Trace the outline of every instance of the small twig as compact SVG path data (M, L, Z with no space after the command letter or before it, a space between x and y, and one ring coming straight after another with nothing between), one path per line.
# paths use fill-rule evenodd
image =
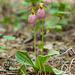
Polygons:
M22 70L21 70L23 74L24 75L26 75Z
M23 41L16 43L19 44L24 44L28 43L34 39L34 36L32 36L27 39Z
M75 52L72 48L71 50L75 55Z
M66 63L62 65L61 70L63 70L64 66L67 68L66 73L68 71L68 67Z
M69 69L69 73L70 71L70 69L72 64L75 59L75 58L73 58L70 64Z
M63 53L54 57L53 62L52 60L52 64L53 66L54 59L58 57L64 55L62 54L66 54L69 50L73 50L71 51L75 54L74 50L71 48L70 48Z
M12 56L16 53L13 54L8 57L9 60Z

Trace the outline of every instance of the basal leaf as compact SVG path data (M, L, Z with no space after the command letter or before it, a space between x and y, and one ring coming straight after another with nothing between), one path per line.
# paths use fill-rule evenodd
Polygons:
M21 69L23 73L26 74L26 69L25 65L23 65L20 67L20 71Z
M48 55L52 55L59 54L59 52L54 50L50 50L48 54Z
M15 52L15 56L18 62L22 64L29 65L33 67L35 71L38 71L38 68L36 68L34 63L29 56L27 52L28 51L19 51L21 50Z
M61 75L61 74L66 72L59 70L55 68L53 68L54 73L57 75Z
M45 71L48 72L50 72L54 70L48 65L44 65Z
M19 70L10 66L9 69L10 70L14 70L18 71Z
M44 69L44 64L48 58L48 56L37 56L37 58L35 60L35 65L38 69L43 71Z
M23 65L18 69L11 67L9 67L10 70L14 70L18 71L19 74L26 74L26 69L25 65Z
M22 51L18 50L20 51L15 52L15 56L18 62L24 64L34 66L34 64L30 57L29 56L27 52L28 51Z

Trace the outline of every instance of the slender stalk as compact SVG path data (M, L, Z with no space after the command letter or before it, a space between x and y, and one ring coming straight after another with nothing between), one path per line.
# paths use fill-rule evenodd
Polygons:
M35 60L36 58L36 30L35 29L36 25L35 23L34 32L34 46L35 56Z
M44 28L43 19L42 22L42 56L43 54L43 43L44 45L43 38L43 26Z

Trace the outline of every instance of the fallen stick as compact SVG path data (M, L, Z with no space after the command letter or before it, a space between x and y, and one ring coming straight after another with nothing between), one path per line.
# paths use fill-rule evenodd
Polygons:
M70 69L72 64L75 59L75 58L73 58L70 64L69 69L69 73L70 71Z
M63 55L64 54L65 54L70 50L75 54L74 50L71 48L69 48L69 49L62 53L62 54L55 56L52 62L52 66L53 65L54 59L58 57Z

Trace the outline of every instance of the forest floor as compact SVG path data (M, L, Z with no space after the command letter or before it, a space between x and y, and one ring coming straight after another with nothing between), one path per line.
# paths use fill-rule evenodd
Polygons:
M34 31L33 27L35 26L31 25L30 25L26 23L24 25L22 28L17 28L13 29L13 25L9 25L7 26L3 25L0 21L0 33L3 35L0 35L0 45L3 45L9 48L9 49L5 51L7 52L1 52L0 55L0 75L3 75L2 71L3 72L9 71L8 70L8 69L4 64L8 62L12 63L8 66L12 66L14 68L18 68L21 66L20 62L19 64L15 58L15 57L14 53L19 50L22 50L27 51L30 57L33 61L35 61L34 52L34 42L33 29ZM57 55L50 56L46 63L44 64L47 64L54 68L55 67L60 70L62 70L68 72L68 69L72 60L75 58L75 52L74 54L75 50L75 25L72 25L68 23L69 25L63 27L63 30L57 31L59 32L52 30L48 33L47 34L45 29L44 32L44 43L45 41L44 50L44 55L49 54L47 53L51 50L55 50L60 52L60 54L64 53L65 52L69 49L70 49L67 53L62 55L58 57L57 56L53 63L52 65L53 58L54 59L53 57ZM41 27L37 33L37 43L36 43L37 45L41 43ZM3 38L4 35L8 35L16 37L16 40L12 41L7 40ZM72 64L70 72L73 73L75 73L75 60ZM26 66L27 70L27 72L33 72L33 68L29 66ZM37 55L41 55L41 49L37 47ZM58 32L62 34L62 36L60 36L59 37ZM73 49L74 51L74 52L72 51ZM31 31L32 29L32 33Z
M24 25L26 26L20 29L17 29L17 31L14 30L13 33L10 29L10 31L8 30L10 26L6 27L8 26L1 26L0 29L3 34L2 30L3 30L5 31L3 35L8 35L15 36L16 38L16 40L12 41L6 40L0 36L0 45L3 45L8 47L10 49L5 51L7 52L4 52L0 53L0 63L1 67L5 67L3 66L6 61L7 63L7 59L9 59L12 63L13 64L12 67L14 68L18 68L22 65L21 64L17 62L14 55L15 51L21 50L28 51L29 55L33 61L34 59L34 45L33 34L28 30L31 29L30 26ZM64 35L62 36L54 35L58 32L51 32L47 34L44 34L44 43L45 41L44 50L44 55L45 55L51 50L55 50L60 52L61 53L62 53L71 48L75 51L75 37L74 39L75 35L75 28L73 27L72 29L64 31L62 31L60 32ZM69 66L73 58L75 58L75 55L70 49L67 53L61 56L56 58L54 61L53 65L51 64L53 60L53 56L50 56L47 62L45 63L52 66L53 67L55 67L59 69L60 71L61 69L65 71L65 70L68 71L67 68L69 68ZM40 44L41 42L41 38L42 38L41 36L41 32L39 32L40 34L37 33L37 44ZM75 61L74 61L71 68L71 72L74 73L75 71ZM41 49L37 48L37 55L40 55L41 53ZM27 68L29 71L33 71L31 67L27 67ZM64 67L64 68L61 67L65 66Z

